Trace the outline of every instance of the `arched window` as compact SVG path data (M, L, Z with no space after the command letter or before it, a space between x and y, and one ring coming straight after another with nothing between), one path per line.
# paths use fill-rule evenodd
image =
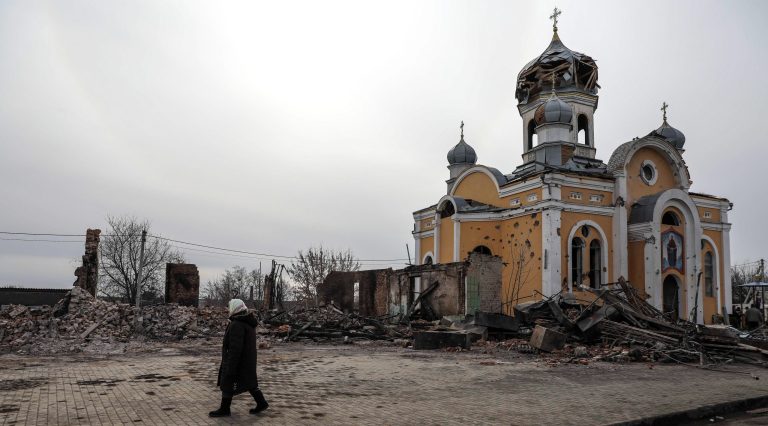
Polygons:
M433 264L433 260L431 256L427 256L424 260L424 262L422 262L426 265L430 265Z
M577 120L578 143L590 146L589 133L589 121L586 115L580 114Z
M446 202L440 212L440 216L441 218L445 218L450 217L455 214L455 209L452 202Z
M714 271L713 256L711 251L707 251L704 256L704 273L705 291L705 295L709 297L714 297Z
M492 255L492 254L491 250L487 247L483 245L479 245L472 250L472 252L477 253L485 254L488 255Z
M538 141L538 137L537 137L535 129L536 125L534 120L530 120L528 123L528 142L527 140L528 145L527 149L529 150L533 149L533 148Z
M597 289L601 287L602 281L601 283L602 275L601 246L599 241L596 239L591 241L589 249L590 261L590 270L589 275L591 287Z
M675 226L679 226L680 225L680 221L678 217L674 212L669 211L665 213L664 214L662 218L662 224Z
M572 239L571 248L571 271L572 283L574 286L578 285L582 282L583 266L583 255L584 241L580 238L576 237Z

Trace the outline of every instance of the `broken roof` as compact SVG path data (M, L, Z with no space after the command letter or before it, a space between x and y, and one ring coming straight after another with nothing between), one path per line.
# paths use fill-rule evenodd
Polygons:
M539 93L546 88L553 88L553 74L555 79L555 86L562 88L576 88L595 95L599 86L597 82L598 76L598 68L594 59L587 55L566 48L555 31L551 42L542 54L525 65L518 75L518 81L515 95L519 103L527 103L531 96Z

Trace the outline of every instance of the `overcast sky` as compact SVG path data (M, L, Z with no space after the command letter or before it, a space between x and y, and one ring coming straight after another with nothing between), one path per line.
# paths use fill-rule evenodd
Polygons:
M464 120L466 140L476 149L480 162L508 173L521 163L522 129L514 95L517 72L548 45L551 35L550 13L555 4L563 10L558 31L566 46L594 57L600 67L600 103L594 120L597 156L607 162L616 146L661 125L661 102L669 102L669 122L687 135L685 158L697 191L727 197L733 202L731 247L733 263L768 257L765 228L767 144L762 127L768 122L768 47L768 1L657 1L627 2L603 1L348 1L197 2L187 1L0 2L0 231L43 233L84 233L87 228L106 228L106 215L132 215L152 221L152 232L174 239L242 250L287 255L313 245L352 250L362 259L405 258L407 243L413 248L411 212L434 203L445 193L446 153L458 140L458 124ZM70 287L84 246L82 240L75 243L0 241L0 285ZM200 266L203 283L231 265L258 267L259 260L186 251L187 260Z

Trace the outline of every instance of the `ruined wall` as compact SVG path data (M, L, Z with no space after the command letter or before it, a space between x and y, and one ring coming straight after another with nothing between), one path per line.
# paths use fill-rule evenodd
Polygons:
M197 307L199 299L199 273L195 264L179 264L167 263L166 269L165 303L177 303L180 305Z
M75 275L77 278L73 285L81 288L89 292L92 296L96 295L98 279L98 271L99 267L98 260L98 249L100 238L100 229L87 229L85 245L85 253L82 257L82 266L75 269Z
M377 282L386 282L386 278L391 269L385 270L372 270L352 272L331 272L317 288L319 302L328 304L332 303L338 308L346 312L357 312L364 316L377 316L382 309L381 305L377 305L377 299L385 299L383 306L386 306L386 299L379 292ZM354 283L358 283L359 295L358 306L355 305L354 296Z
M501 281L503 265L501 257L472 253L469 257L469 263L466 270L467 282L475 283L478 292L479 302L479 310L483 312L502 313L501 290Z

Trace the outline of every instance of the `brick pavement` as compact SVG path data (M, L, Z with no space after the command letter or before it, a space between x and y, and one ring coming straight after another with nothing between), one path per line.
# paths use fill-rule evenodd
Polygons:
M747 373L764 374L766 370L753 367L739 367L739 373L714 372L681 366L657 365L651 369L644 364L622 365L603 363L549 367L530 355L422 352L396 348L370 348L287 345L259 352L260 383L272 407L256 417L247 413L253 403L247 394L234 398L232 418L221 420L207 418L207 412L217 407L219 395L214 385L218 359L212 346L197 354L192 342L188 348L173 347L160 352L106 357L82 355L51 358L11 355L0 356L0 422L4 425L37 424L62 425L91 424L136 424L140 425L205 424L408 424L608 424L743 398L768 395L768 374L756 381Z

